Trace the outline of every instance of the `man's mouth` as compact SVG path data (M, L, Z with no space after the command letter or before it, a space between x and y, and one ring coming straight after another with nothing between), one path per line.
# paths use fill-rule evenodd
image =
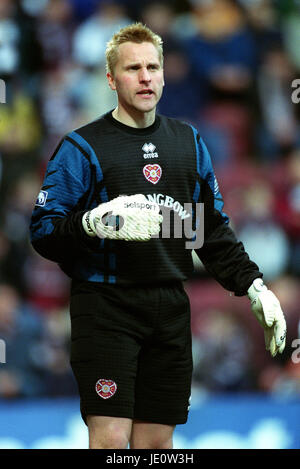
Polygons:
M154 92L150 89L146 89L139 91L137 94L139 95L150 96L154 94Z

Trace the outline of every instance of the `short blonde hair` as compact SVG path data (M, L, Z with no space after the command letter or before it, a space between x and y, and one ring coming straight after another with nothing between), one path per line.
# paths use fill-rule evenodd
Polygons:
M125 27L116 32L106 46L106 71L112 75L116 64L118 59L118 47L122 44L126 42L141 43L145 42L149 42L153 44L156 48L158 52L160 64L162 67L163 63L163 42L161 37L153 32L145 25L139 22L138 22Z

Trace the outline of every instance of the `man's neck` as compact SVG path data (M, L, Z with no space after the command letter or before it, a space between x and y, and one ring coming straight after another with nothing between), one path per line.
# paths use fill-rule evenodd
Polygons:
M145 113L137 112L133 114L126 113L122 108L116 107L112 113L113 118L122 123L130 127L137 128L145 128L150 126L154 123L155 119L155 110Z

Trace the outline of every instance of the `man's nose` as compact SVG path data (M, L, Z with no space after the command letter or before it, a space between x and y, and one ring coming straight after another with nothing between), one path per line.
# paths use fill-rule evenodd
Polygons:
M140 70L140 74L139 76L140 82L148 82L152 79L151 78L150 74L147 68L145 67Z

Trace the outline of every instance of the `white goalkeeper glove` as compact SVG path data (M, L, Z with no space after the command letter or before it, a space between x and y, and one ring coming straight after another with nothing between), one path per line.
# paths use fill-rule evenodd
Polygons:
M162 215L159 214L159 205L153 202L150 203L144 195L140 194L129 196L120 196L89 211L84 214L82 220L83 228L89 236L97 236L101 238L106 238L114 240L137 241L146 241L150 240L151 236L159 233L160 229L160 225L163 219Z
M278 353L276 352L282 353L285 347L286 341L286 333L287 331L285 318L279 301L272 291L268 290L261 278L256 278L248 290L248 296L251 302L251 308L258 321L264 329L264 333L266 349L267 351L268 349L273 357Z

